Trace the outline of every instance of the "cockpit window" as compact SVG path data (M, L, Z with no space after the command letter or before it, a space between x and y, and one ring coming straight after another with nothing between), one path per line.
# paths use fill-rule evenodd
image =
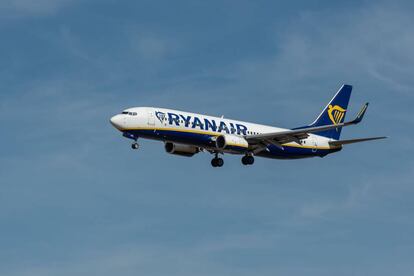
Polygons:
M137 112L132 112L124 111L120 114L123 114L133 116L137 116Z

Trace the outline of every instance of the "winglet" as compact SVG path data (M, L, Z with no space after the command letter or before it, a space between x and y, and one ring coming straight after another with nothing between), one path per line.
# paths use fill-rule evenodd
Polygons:
M368 101L361 109L357 115L357 117L352 121L349 123L356 124L357 124L361 122L365 114L369 104Z

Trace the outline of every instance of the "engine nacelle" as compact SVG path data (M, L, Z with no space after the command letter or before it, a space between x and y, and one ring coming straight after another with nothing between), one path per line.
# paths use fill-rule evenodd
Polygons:
M180 144L170 142L166 142L165 145L165 149L167 153L183 156L190 157L199 152L200 150L198 147Z
M217 137L216 142L216 147L219 149L226 150L230 150L238 152L243 152L247 150L249 146L247 140L242 137L234 135L222 135Z

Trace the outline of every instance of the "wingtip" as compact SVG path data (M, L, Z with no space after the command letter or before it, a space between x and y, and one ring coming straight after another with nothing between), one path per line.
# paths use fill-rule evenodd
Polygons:
M374 137L375 140L378 140L390 138L387 136L380 136L378 137Z
M378 140L387 139L390 137L386 136L380 136L382 137L378 137L374 140Z
M369 103L365 103L362 107L360 111L358 113L356 117L352 122L352 123L357 124L361 122L365 114L368 107Z
M360 111L357 116L357 118L361 118L362 119L365 114L366 111L368 107L368 103L364 104L366 105L363 105Z

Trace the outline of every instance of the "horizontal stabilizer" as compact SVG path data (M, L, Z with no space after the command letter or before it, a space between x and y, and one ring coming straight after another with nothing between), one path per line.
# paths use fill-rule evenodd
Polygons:
M338 146L348 144L357 143L361 142L374 140L383 139L387 138L388 137L372 137L368 138L362 138L356 139L344 140L332 141L328 143L333 146Z

